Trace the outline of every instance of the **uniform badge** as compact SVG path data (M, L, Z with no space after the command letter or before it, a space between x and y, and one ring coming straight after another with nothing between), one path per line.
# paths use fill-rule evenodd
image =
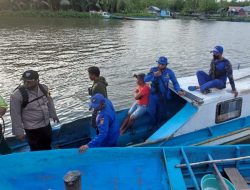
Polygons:
M100 121L100 125L103 125L104 123L104 118L101 118Z
M166 78L170 78L169 75L169 73L167 73L166 76Z

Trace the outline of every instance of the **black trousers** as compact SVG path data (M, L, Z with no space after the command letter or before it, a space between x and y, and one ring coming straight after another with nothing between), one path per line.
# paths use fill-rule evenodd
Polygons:
M26 129L25 130L26 134L30 148L31 151L48 150L52 149L51 148L52 136L52 129L50 123L48 126L36 129L30 129L32 130Z
M0 123L0 154L8 154L12 152L6 141L5 142L4 136L2 132L2 126Z

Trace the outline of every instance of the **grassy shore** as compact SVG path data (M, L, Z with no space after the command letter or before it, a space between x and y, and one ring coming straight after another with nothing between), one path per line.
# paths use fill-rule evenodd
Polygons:
M29 10L25 11L0 11L0 18L1 16L10 17L50 17L54 18L52 17L58 18L56 17L63 18L102 18L102 16L98 14L91 14L87 12L83 12L71 11L72 10L66 11L40 11L32 10ZM151 17L155 15L145 12L139 12L137 13L114 13L114 15L119 16L138 17Z
M102 18L102 16L98 14L91 14L87 12L79 12L70 10L66 11L54 11L46 10L42 11L32 10L28 10L26 11L0 11L0 18L9 17L15 17L20 18L20 17L45 18L87 18L85 19L94 18ZM226 17L216 16L210 15L208 20L211 19L219 21L223 21L242 22L250 22L250 17L230 17L224 16ZM145 12L140 12L136 13L115 13L113 14L117 16L138 17L152 17L155 15ZM189 20L198 19L198 17L195 17L181 14L177 16L178 19Z
M101 18L101 16L97 14L91 14L87 12L68 11L42 11L29 10L25 11L0 11L0 17L36 17L40 18L38 17L61 18Z

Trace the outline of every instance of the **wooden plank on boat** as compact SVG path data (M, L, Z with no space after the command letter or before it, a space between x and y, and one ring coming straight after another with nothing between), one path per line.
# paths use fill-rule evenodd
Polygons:
M237 190L250 190L250 189L247 183L238 170L239 169L233 168L224 168L225 173L226 173L230 180L233 184Z

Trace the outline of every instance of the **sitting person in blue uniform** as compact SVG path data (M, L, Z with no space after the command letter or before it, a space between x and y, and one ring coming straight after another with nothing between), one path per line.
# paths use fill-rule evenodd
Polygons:
M102 147L112 147L116 146L119 135L119 126L116 120L116 113L111 101L103 96L103 95L98 93L91 97L91 99L90 108L95 110L97 113L96 123L98 131L98 133L88 144L84 145L82 145L79 149L80 152L83 152L89 148Z
M187 88L191 91L194 91L198 89L204 94L205 94L209 93L211 88L223 89L226 88L226 82L228 77L232 90L232 92L236 98L238 95L238 93L235 87L235 83L234 83L232 66L229 60L223 57L223 47L221 46L215 46L211 53L213 53L213 58L210 65L210 69L209 74L208 74L203 71L198 71L196 75L198 80L199 86L190 86Z
M168 61L167 57L163 56L162 56L157 60L158 66L154 67L151 68L149 73L145 76L144 81L147 82L151 82L150 99L149 108L149 114L150 114L152 118L154 123L162 122L161 121L164 116L165 118L167 105L167 100L171 99L171 92L169 88L169 81L171 81L173 85L176 92L182 97L185 93L182 91L173 71L171 69L167 68L168 62Z

